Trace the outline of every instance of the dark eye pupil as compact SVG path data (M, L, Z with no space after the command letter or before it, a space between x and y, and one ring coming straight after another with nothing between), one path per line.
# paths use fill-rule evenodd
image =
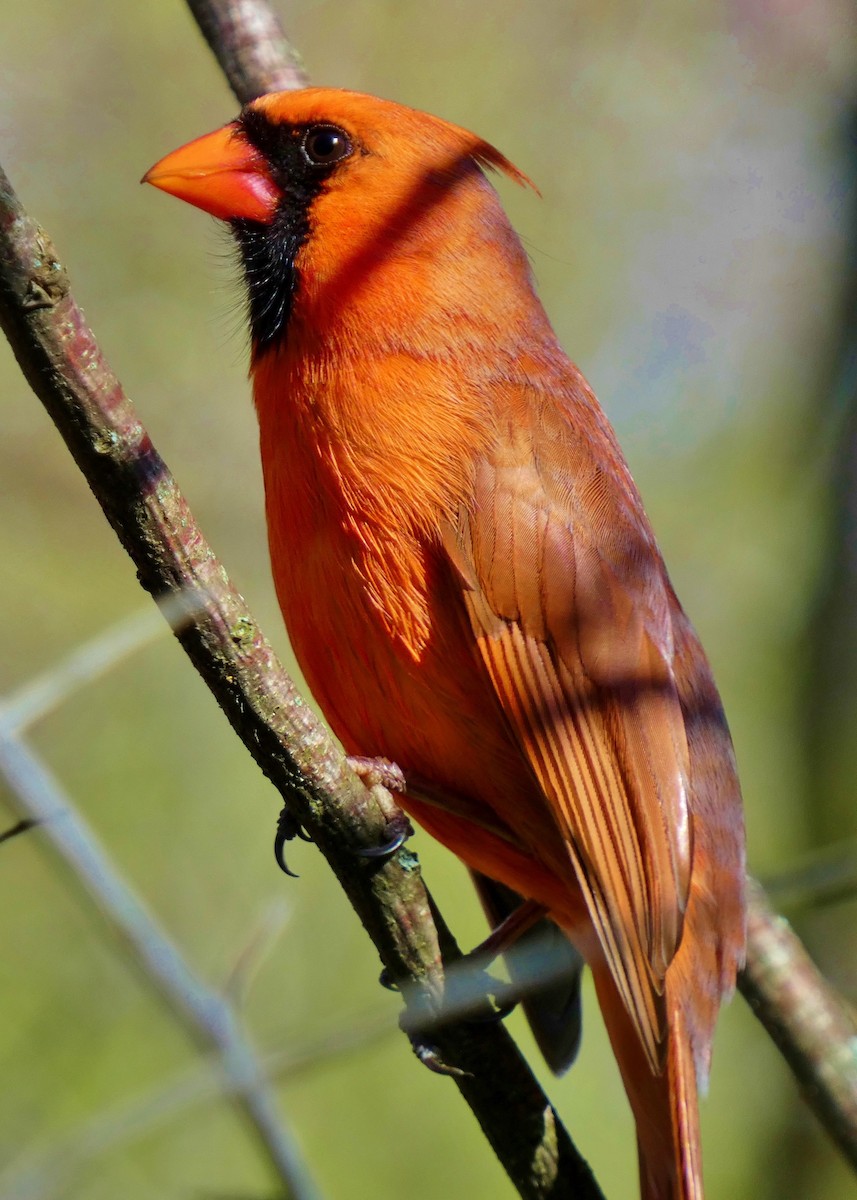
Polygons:
M305 154L311 163L324 165L336 162L347 156L351 151L351 145L347 137L341 130L330 127L310 129L305 136L303 146Z

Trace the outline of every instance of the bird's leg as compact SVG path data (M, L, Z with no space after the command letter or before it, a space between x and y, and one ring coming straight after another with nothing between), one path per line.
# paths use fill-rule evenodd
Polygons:
M461 1019L475 1023L502 1020L516 1007L517 999L491 1002L490 997L508 990L508 986L492 978L483 968L507 950L546 915L546 908L534 900L523 900L494 928L489 936L469 953L453 963L448 980L455 987L456 976L460 983L467 978L466 997L452 999L451 1007L453 1011L460 1005L468 1010L477 1009ZM399 766L383 758L348 757L349 764L369 788L380 786L394 793L408 792L423 801L446 807L438 797L442 797L448 805L450 796L437 790L432 783L418 776L406 778ZM417 1057L435 1072L454 1073L446 1070L435 1047L411 1026L407 1031ZM412 830L403 813L404 831L399 827L389 843L381 847L358 851L363 857L377 857L392 853L399 848ZM385 968L378 980L388 990L400 990Z
M448 965L443 1001L416 993L410 985L402 989L387 970L382 971L379 981L386 988L397 991L405 990L408 1006L399 1021L419 1061L434 1073L461 1076L468 1073L447 1063L429 1033L434 1024L457 1020L473 1024L501 1021L513 1011L518 999L502 1000L501 996L509 992L510 986L491 977L484 969L486 957L489 962L507 950L545 915L545 908L534 901L524 901L494 929L487 939L467 955L455 960Z
M461 1077L469 1073L447 1062L433 1035L433 1029L452 1024L476 1025L503 1020L516 1005L502 1006L493 998L506 987L482 971L475 972L468 968L467 959L457 959L448 965L441 992L436 993L424 985L408 983L402 989L407 1004L399 1022L420 1062L434 1073ZM385 986L390 986L390 976L381 977Z
M495 925L488 937L454 964L453 971L470 975L471 981L477 973L485 984L483 991L486 999L500 991L508 992L508 985L500 984L483 969L511 947L547 914L547 909L537 901L513 898L520 901L510 911L507 903L494 917ZM432 781L416 774L409 774L406 781L399 768L383 760L349 760L367 781L374 778L373 771L380 771L386 785L400 791L407 789L408 794L415 799L439 808L460 813L487 828L483 812L475 813L466 798L437 787ZM507 999L485 1015L470 1016L466 1019L476 1022L487 1020L502 1020L515 1008L517 1001ZM383 971L380 983L387 987L396 987ZM392 777L386 773L392 769Z
M404 774L398 766L385 758L375 758L355 756L349 756L347 762L368 789L382 788L391 793L404 793L407 787ZM360 857L371 859L384 858L396 852L413 833L413 829L406 815L398 808L388 819L387 829L390 835L387 841L378 846L358 849L356 853Z

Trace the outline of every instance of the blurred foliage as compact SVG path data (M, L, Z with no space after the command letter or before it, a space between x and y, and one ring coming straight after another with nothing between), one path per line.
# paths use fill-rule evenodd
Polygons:
M853 729L841 728L822 772L805 730L825 705L814 686L816 627L836 534L835 448L849 394L834 401L853 228L852 146L847 134L856 64L853 12L845 0L729 0L470 5L383 0L280 6L314 81L367 90L437 112L490 138L539 184L543 201L501 185L561 339L600 393L644 494L678 590L709 648L733 728L747 801L751 866L768 875L855 828ZM228 729L182 654L166 637L40 723L33 740L192 963L214 981L226 978L270 904L285 897L291 909L286 931L258 968L245 1010L262 1047L288 1047L388 1012L390 1037L282 1083L279 1095L327 1196L509 1196L512 1192L451 1085L420 1068L395 1030L398 1001L379 992L374 952L313 848L299 845L291 853L300 881L282 878L270 854L278 800ZM288 662L289 653L270 585L239 294L225 236L192 210L136 185L141 173L168 149L231 118L236 106L183 5L0 0L0 156L27 207L53 235L87 316L212 542ZM44 852L35 833L0 846L0 1165L10 1168L192 1063L194 1053ZM4 344L0 349L0 693L7 692L143 602L130 567ZM723 1015L703 1123L710 1200L795 1196L839 1200L854 1184L800 1101L781 1060L740 1000ZM85 1169L28 1194L89 1199L272 1194L253 1146L225 1102L209 1102L136 1139L118 1140ZM583 1053L569 1077L546 1084L610 1198L635 1195L636 1154L624 1095L589 991ZM465 945L482 937L482 920L462 869L421 835L414 842L438 899ZM854 903L815 912L798 925L823 965L854 999ZM512 1030L530 1045L517 1015Z

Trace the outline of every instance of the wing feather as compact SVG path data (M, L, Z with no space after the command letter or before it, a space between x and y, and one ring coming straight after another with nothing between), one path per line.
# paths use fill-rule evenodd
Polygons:
M476 469L476 501L447 533L446 547L457 568L474 635L488 676L545 795L552 820L567 849L570 872L580 888L605 957L652 1065L661 1065L665 1030L664 979L679 943L690 880L691 830L687 793L688 745L674 677L669 585L641 507L622 463L581 454L579 434L568 420L536 431L524 421L510 427Z

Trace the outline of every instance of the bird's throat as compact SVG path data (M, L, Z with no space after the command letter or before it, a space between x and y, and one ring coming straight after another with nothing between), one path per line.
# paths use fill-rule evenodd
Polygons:
M308 205L293 205L283 202L270 225L242 219L231 223L239 251L246 288L248 314L254 355L263 354L285 338L300 283L300 274L295 260L309 233Z

